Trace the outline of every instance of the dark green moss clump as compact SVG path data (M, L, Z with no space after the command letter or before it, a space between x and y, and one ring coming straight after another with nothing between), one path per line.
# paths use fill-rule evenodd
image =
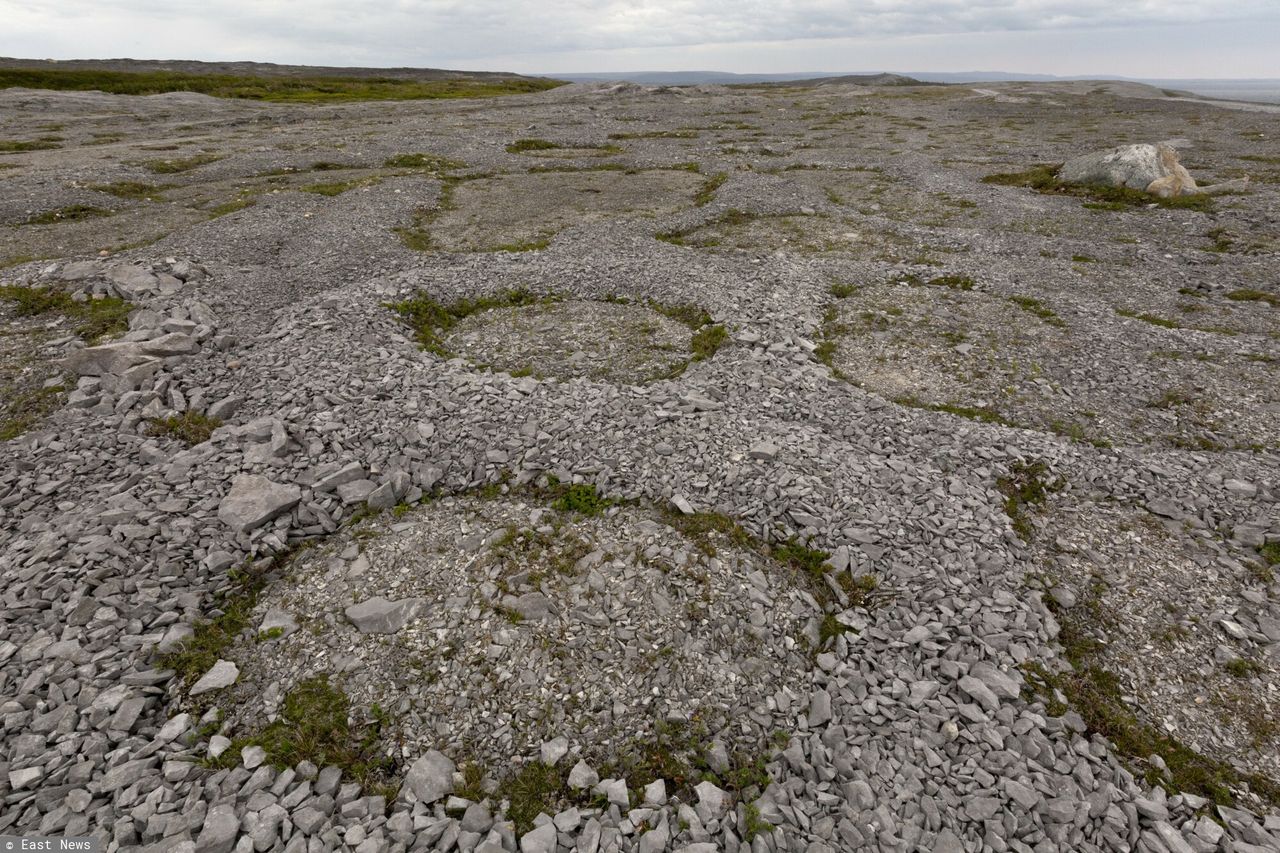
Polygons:
M536 151L551 150L561 148L562 146L548 140L536 138L521 138L505 146L508 153L521 153L531 151Z
M113 212L102 208L88 205L73 205L66 207L49 211L33 216L25 221L25 225L54 224L64 222L80 221L111 216Z
M722 538L737 547L755 550L756 546L750 534L731 518L721 513L704 512L687 515L669 508L663 516L666 523L680 532L692 541L699 551L710 557L714 557L718 553L716 542Z
M729 335L723 325L717 325L704 326L695 332L691 340L692 360L697 361L703 361L713 356L724 344L728 339Z
M349 698L340 688L331 684L327 676L320 675L301 682L286 695L279 718L257 734L236 739L218 761L224 766L232 766L240 761L241 750L249 746L260 746L266 751L267 759L279 769L291 767L306 759L319 767L336 766L342 769L344 777L360 782L367 794L379 793L393 796L397 788L389 783L396 770L396 763L382 752L380 744L391 719L377 704L371 708L367 719L356 726Z
M1134 311L1127 309L1116 309L1116 313L1121 316L1140 320L1149 324L1165 328L1176 329L1182 328L1182 325L1175 321L1154 315Z
M708 177L703 183L694 196L694 202L696 206L704 206L709 203L714 199L716 191L728 180L728 174L724 172L720 172Z
M904 406L946 413L986 423L1014 426L1019 426L992 408L973 407L952 403L930 403L909 395L905 395L895 398L894 402Z
M107 184L100 184L90 185L90 189L122 198L135 199L140 200L149 198L154 199L159 198L164 187L135 181L120 181Z
M383 163L385 168L403 168L420 169L430 171L446 171L466 168L466 163L436 155L424 153L407 153L392 156Z
M208 441L213 431L221 425L221 421L197 412L189 411L164 418L152 419L149 430L151 435L172 438L192 446Z
M1009 296L1009 301L1023 310L1040 318L1048 324L1062 327L1066 325L1054 311L1039 300L1033 297L1019 295Z
M539 296L527 290L515 289L495 295L461 300L445 305L426 294L421 294L412 298L387 306L396 312L415 332L417 340L423 349L444 358L450 358L454 356L443 344L442 337L461 320L473 314L493 309L528 305L549 301L550 297Z
M1254 289L1237 289L1227 293L1226 298L1235 301L1250 301L1263 302L1275 307L1280 307L1280 296L1267 292Z
M58 143L62 141L61 137L49 136L29 141L11 140L0 140L0 153L20 153L33 151L57 149L61 147Z
M554 478L550 478L549 491L556 495L551 504L554 509L586 516L597 516L615 502L600 495L594 486L587 484L564 485Z

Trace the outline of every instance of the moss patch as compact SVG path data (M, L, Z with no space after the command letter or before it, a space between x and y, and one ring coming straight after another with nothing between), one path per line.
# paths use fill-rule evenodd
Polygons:
M13 304L17 316L37 316L54 313L60 314L72 320L74 331L88 342L94 343L107 336L121 333L127 330L127 318L133 306L121 299L116 298L92 299L81 302L75 300L66 292L52 288L15 285L0 285L0 299Z
M1263 302L1275 307L1280 307L1280 296L1267 292L1254 289L1237 289L1227 293L1225 298L1235 301L1246 301Z
M377 705L371 708L366 719L356 724L349 699L344 691L330 683L328 676L320 675L301 682L285 696L279 718L258 733L234 739L230 748L218 758L218 765L232 768L240 763L242 749L252 746L262 747L271 763L282 770L307 760L319 767L334 766L341 768L346 778L360 783L366 795L377 794L393 798L398 787L390 783L397 769L394 761L381 751L381 740L390 722L389 716Z
M550 299L525 290L509 290L499 294L461 300L445 305L426 294L422 294L389 306L414 330L416 339L422 348L443 358L450 358L453 354L443 345L442 337L462 319L478 312L499 308L529 305Z
M1116 675L1103 667L1099 658L1104 647L1093 637L1079 614L1090 614L1088 618L1104 627L1109 617L1096 587L1069 613L1050 604L1061 625L1059 640L1072 670L1053 675L1037 664L1026 665L1029 677L1047 693L1060 692L1083 719L1090 732L1102 735L1148 784L1164 787L1170 794L1190 792L1220 805L1237 806L1236 792L1246 784L1253 793L1272 806L1280 805L1280 786L1275 781L1257 774L1241 773L1226 763L1200 754L1155 725L1142 718L1126 698L1126 691ZM1168 768L1169 778L1149 762L1150 756L1159 756ZM1060 715L1068 709L1052 699L1047 703L1050 714Z
M165 418L151 419L149 431L151 435L172 438L191 446L208 441L213 431L221 425L221 421L197 412L188 411Z
M157 199L161 197L161 191L167 187L135 181L120 181L106 184L96 184L88 186L92 190L105 193L122 198L142 200L143 199Z
M40 225L79 221L91 219L108 217L114 215L112 211L89 205L73 205L39 214L26 220L23 224L28 225Z
M149 161L141 164L154 174L175 174L193 170L200 166L215 162L222 159L220 155L210 154L198 154L186 158L166 159Z
M1011 464L1009 474L997 480L997 489L1004 497L1004 508L1014 530L1024 541L1030 541L1034 531L1029 512L1046 502L1049 494L1062 488L1062 484L1052 476L1047 465L1042 460L1029 463L1019 462Z
M384 161L384 168L405 168L438 172L462 169L467 165L461 161L426 153L406 153L392 156Z

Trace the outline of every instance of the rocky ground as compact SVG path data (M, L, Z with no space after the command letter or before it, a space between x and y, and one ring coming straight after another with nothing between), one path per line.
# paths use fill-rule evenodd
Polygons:
M0 721L0 834L97 835L108 850L518 850L1258 851L1280 849L1280 287L1275 269L1280 212L1277 112L1195 102L1134 84L652 89L591 84L496 100L285 106L174 96L0 91L0 431ZM983 180L1118 144L1168 140L1202 185L1251 176L1251 190L1185 206L1075 195Z

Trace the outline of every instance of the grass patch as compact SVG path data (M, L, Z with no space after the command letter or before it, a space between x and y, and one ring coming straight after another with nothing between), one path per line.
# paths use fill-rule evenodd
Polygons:
M406 153L394 155L384 161L384 168L403 168L418 169L439 172L466 168L466 164L460 161L425 153Z
M751 222L757 218L757 214L731 208L713 219L703 226L694 226L690 228L661 232L655 235L657 239L679 246L689 245L685 238L689 235L703 227L725 226L730 227L741 226ZM704 241L700 244L704 247L710 247L718 244L718 239Z
M719 172L707 178L699 188L694 195L694 204L699 207L707 205L714 199L716 191L727 181L729 176L726 172Z
M537 138L521 138L505 146L508 153L522 153L532 151L540 151L558 149L563 146L548 140Z
M1241 773L1226 763L1198 753L1162 729L1141 718L1131 704L1119 679L1101 665L1100 656L1105 647L1091 635L1077 614L1087 613L1103 627L1110 618L1099 597L1096 584L1091 594L1068 613L1051 603L1062 629L1058 637L1071 670L1054 676L1036 664L1025 665L1029 675L1049 693L1060 692L1082 717L1089 731L1106 737L1148 785L1163 787L1170 795L1188 791L1220 805L1236 806L1236 791L1246 783L1253 793L1272 806L1280 805L1280 784L1261 775ZM1068 709L1054 699L1047 702L1049 713L1059 715ZM1158 755L1167 767L1170 779L1147 760Z
M1237 289L1227 293L1225 298L1235 301L1239 301L1243 302L1247 301L1262 302L1266 303L1273 307L1280 307L1280 296L1267 292L1254 289Z
M1056 177L1061 164L1035 166L1023 172L991 174L982 178L982 183L1027 188L1043 194L1066 195L1088 199L1085 206L1097 210L1122 210L1156 205L1162 208L1208 212L1214 209L1213 197L1203 194L1184 195L1171 198L1163 198L1138 190L1120 187L1066 184Z
M43 150L51 150L61 148L56 139L43 139L32 141L8 140L0 140L0 153L18 153Z
M669 138L684 139L699 138L699 131L692 129L678 129L676 130L664 130L641 132L626 132L609 134L607 138L617 140L640 139L665 139Z
M1224 669L1234 677L1242 679L1252 678L1265 672L1262 666L1256 662L1245 658L1237 658L1230 661L1224 665Z
M28 225L57 224L55 223L81 221L112 216L113 212L99 207L78 204L38 214L26 220L23 224Z
M1030 519L1030 511L1046 502L1049 494L1060 489L1063 485L1051 476L1048 465L1041 461L1031 463L1017 462L1010 466L1009 474L998 479L996 483L997 490L1004 496L1004 509L1015 532L1023 541L1030 541L1034 532L1034 527Z
M63 384L49 387L23 388L15 386L0 388L0 443L22 435L37 424L46 416L58 408L60 394L67 390Z
M1054 311L1039 300L1033 297L1019 295L1009 297L1009 301L1023 310L1038 317L1048 324L1060 327L1065 327L1065 323Z
M1268 566L1280 566L1280 542L1271 542L1263 545L1257 550Z
M693 335L690 343L693 361L702 361L710 358L722 347L729 337L728 333L723 325L717 324L699 328Z
M164 418L157 418L150 421L149 433L153 436L171 438L192 446L208 441L213 431L220 426L222 422L197 412L190 411Z
M865 606L869 596L878 586L877 580L872 575L864 575L856 579L847 571L836 572L827 561L831 555L827 552L810 548L793 538L787 542L775 545L771 550L771 556L777 561L808 580L810 589L816 600L825 605L832 604L833 594L826 578L832 578L848 598L850 606Z
M707 360L716 354L729 339L729 335L723 324L715 324L711 315L704 308L692 303L662 303L650 300L647 304L649 308L683 324L693 331L690 344L692 354L690 360L695 362ZM606 300L628 305L629 300L617 297L612 297ZM678 375L686 367L682 363L674 370L674 375Z
M558 511L574 513L589 517L598 516L615 502L602 496L592 484L575 484L569 485L561 484L558 479L552 476L549 480L548 490L555 496L550 505Z
M256 203L256 199L250 196L243 196L218 205L208 210L209 218L212 219L231 214L252 206Z
M717 556L716 540L725 539L735 547L756 550L755 543L749 533L730 517L721 513L703 512L687 515L668 508L664 513L665 522L693 542L700 552L709 557Z
M183 73L162 71L150 72L123 72L92 70L34 69L2 69L0 73L0 89L12 87L82 91L98 90L114 94L145 95L179 91L200 93L220 98L232 98L276 102L313 103L370 100L404 100L474 98L541 92L564 84L559 81L546 79L489 77L419 80L390 77L296 76L263 76Z
M398 788L389 782L396 770L395 762L380 751L379 744L391 718L376 704L370 710L369 719L356 727L350 702L344 691L329 682L328 676L321 675L302 681L285 696L279 718L256 734L236 739L216 763L228 768L239 765L241 749L251 746L263 747L271 764L282 770L307 760L319 767L336 766L342 769L344 778L360 782L366 795L381 794L393 799Z
M190 688L233 646L238 636L251 626L251 618L259 596L266 584L265 572L233 570L231 590L222 597L218 607L218 615L193 625L193 634L174 651L159 655L156 662L160 668L173 669L185 687Z
M98 184L90 185L89 189L122 198L139 200L160 198L160 193L166 187L135 181L120 181L107 184Z
M154 174L176 174L194 170L200 166L212 163L222 159L221 155L209 154L198 154L186 158L166 159L147 161L141 164Z
M443 358L450 358L454 356L443 344L442 337L460 321L473 314L498 308L524 306L553 300L522 289L514 289L492 296L483 296L472 299L465 299L445 305L425 293L387 306L393 310L414 330L416 339L422 348Z
M381 182L381 177L373 176L338 182L318 183L300 187L300 191L332 197L339 195L355 188L375 185Z
M526 764L520 771L500 785L496 797L508 799L507 817L515 823L517 835L525 833L533 829L533 820L541 813L554 814L559 811L558 805L567 796L566 774L557 767L548 766L539 761L533 761Z
M965 406L951 403L930 403L910 395L904 395L894 399L895 403L908 407L946 413L986 423L997 424L1014 427L1020 426L991 408Z
M1127 309L1116 309L1116 313L1122 316L1143 321L1150 324L1165 328L1176 329L1184 328L1176 321L1149 314L1137 312Z
M833 283L828 289L829 294L834 297L840 299L846 298L855 294L859 290L858 286L850 283Z
M14 305L16 316L37 316L53 313L61 314L72 321L75 333L90 343L94 343L107 336L127 331L127 318L133 306L124 300L116 298L90 299L80 303L64 291L46 287L33 287L18 285L0 285L0 299Z

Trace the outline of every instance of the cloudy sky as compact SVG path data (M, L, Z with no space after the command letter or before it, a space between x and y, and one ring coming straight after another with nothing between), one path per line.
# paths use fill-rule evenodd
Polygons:
M1145 77L1280 77L1280 0L550 0L0 0L0 55L39 58L171 58L269 61L298 64L438 67L543 72L706 69L741 72L914 70L919 71L999 70L1061 74L1112 74Z

